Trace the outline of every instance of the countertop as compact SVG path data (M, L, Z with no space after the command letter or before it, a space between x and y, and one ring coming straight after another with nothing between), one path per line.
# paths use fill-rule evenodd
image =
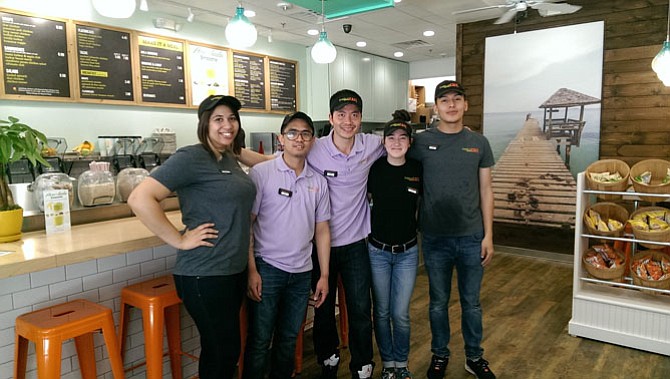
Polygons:
M64 232L47 235L43 230L25 233L19 241L8 243L0 243L0 279L86 261L163 245L166 244L151 232L135 216L119 219L72 226L71 230ZM181 212L177 211L165 212L169 220L180 230L184 227L181 221Z

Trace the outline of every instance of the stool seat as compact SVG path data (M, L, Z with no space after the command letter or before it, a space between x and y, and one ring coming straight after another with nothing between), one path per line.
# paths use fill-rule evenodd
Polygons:
M136 307L142 311L143 328L145 339L145 352L147 371L147 379L162 379L163 335L163 328L167 327L168 346L172 375L172 379L182 379L181 364L181 342L179 305L181 301L177 294L172 274L161 277L124 287L121 292L121 314L119 334L121 356L123 357L125 351L126 333L129 316L130 307Z
M80 366L83 378L96 378L96 365L93 336L93 332L101 330L105 341L114 377L120 379L124 377L122 362L118 350L118 345L114 328L114 322L111 309L83 299L78 299L21 315L16 319L15 332L15 339L16 347L15 354L14 377L18 379L25 378L28 342L35 342L38 374L39 379L60 378L62 341L74 338Z

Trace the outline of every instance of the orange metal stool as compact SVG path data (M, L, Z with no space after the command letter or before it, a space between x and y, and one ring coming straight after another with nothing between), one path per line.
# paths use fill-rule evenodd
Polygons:
M341 278L342 277L338 276L337 287L337 303L336 305L339 309L340 339L340 348L346 348L348 345L348 319L345 294ZM294 365L294 375L300 374L302 370L303 360L304 328L305 330L307 311L297 338ZM310 299L310 305L313 305L312 301Z
M104 338L109 357L114 378L119 379L124 377L122 361L118 351L118 344L114 327L114 322L111 309L82 299L72 301L21 315L16 319L15 334L15 352L14 379L25 379L26 371L28 341L35 342L38 378L43 379L52 379L60 378L61 366L61 346L63 341L74 338L81 371L83 378L96 378L96 363L94 347L93 332L101 330Z
M181 354L180 311L179 306L182 302L177 295L172 274L124 287L121 292L121 312L119 336L121 357L124 355L127 329L130 307L141 308L145 341L146 371L148 379L162 379L163 342L163 334L164 324L167 329L168 348L170 359L170 365L173 379L182 379Z

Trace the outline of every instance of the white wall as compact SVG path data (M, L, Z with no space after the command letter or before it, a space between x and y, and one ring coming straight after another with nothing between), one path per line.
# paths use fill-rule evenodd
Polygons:
M450 76L455 76L456 70L456 66L455 57L446 57L444 58L414 62L411 62L409 66L409 76L411 80L416 79Z

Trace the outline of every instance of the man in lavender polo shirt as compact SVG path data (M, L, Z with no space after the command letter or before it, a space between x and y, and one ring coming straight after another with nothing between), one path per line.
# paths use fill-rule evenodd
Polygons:
M371 272L366 239L371 230L370 223L370 211L366 196L367 192L367 178L371 165L385 153L380 136L360 133L362 118L362 99L356 92L345 89L331 95L329 120L333 131L316 141L308 156L308 164L327 179L330 192L332 215L330 222L331 234L331 246L329 280L330 291L323 305L315 311L313 338L318 362L322 365L322 378L336 378L339 361L339 342L335 317L335 291L338 275L341 276L346 296L349 328L349 348L351 355L350 370L353 378L372 378L373 363L371 304ZM319 278L316 266L312 273L315 279Z
M284 153L272 160L255 165L249 175L258 190L252 210L253 240L250 247L248 270L248 296L254 301L248 302L249 326L242 377L249 379L264 378L270 357L270 378L290 378L294 368L294 356L296 340L306 311L312 275L312 238L318 253L319 276L314 293L315 308L320 308L328 293L330 242L329 221L331 214L328 184L325 178L317 173L306 164L305 159L313 143L314 127L311 118L300 111L286 116L281 126L279 139L284 148Z

